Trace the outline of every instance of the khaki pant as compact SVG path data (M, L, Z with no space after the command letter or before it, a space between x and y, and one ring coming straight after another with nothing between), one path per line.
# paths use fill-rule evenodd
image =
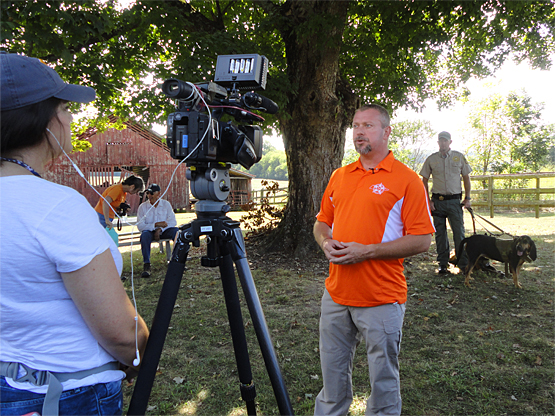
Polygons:
M347 415L353 397L352 382L353 357L357 346L363 338L366 343L371 390L371 394L367 402L366 415L400 415L402 402L400 392L399 365L398 361L405 308L404 304L388 304L375 307L353 307L341 305L334 302L326 289L322 298L320 325L320 355L324 386L316 398L314 415Z

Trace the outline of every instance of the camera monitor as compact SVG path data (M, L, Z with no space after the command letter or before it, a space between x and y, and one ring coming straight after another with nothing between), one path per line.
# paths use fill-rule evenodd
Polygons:
M264 56L256 54L244 54L240 55L222 55L217 57L216 68L214 82L225 87L230 87L234 86L238 90L248 90L265 89L267 80L268 63L268 59Z

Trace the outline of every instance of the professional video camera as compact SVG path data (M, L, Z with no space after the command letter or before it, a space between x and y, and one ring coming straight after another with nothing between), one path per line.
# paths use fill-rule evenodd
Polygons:
M171 78L163 83L162 90L168 97L178 99L177 111L169 115L167 123L167 143L171 150L171 156L176 159L187 159L188 166L206 166L211 162L239 163L247 169L262 158L262 129L258 126L253 126L252 122L264 121L264 119L250 110L262 111L274 115L279 109L274 102L253 92L248 92L241 96L239 90L256 90L265 88L268 68L268 61L266 57L255 54L218 56L214 82L194 84ZM230 121L224 122L220 119L226 114L230 115L241 125L235 125Z

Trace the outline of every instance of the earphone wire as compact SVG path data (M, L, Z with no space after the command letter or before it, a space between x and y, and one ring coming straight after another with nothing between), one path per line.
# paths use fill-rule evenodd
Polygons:
M122 218L110 204L103 195L99 193L96 189L88 180L80 169L63 148L55 135L51 132L49 128L45 128L55 140L60 147L63 153L72 165L76 171L85 181L89 186L110 208L115 215L119 219L125 224L131 227L130 261L131 265L131 292L135 315L135 343L138 363L134 366L137 366L140 362L138 343L138 310L136 300L134 282L133 253L133 242L134 230L137 224L130 224L127 220ZM158 198L160 199L164 197L168 191L170 186L173 181L175 174L180 165L184 162L193 154L194 154L204 141L210 129L207 129L199 142L188 155L177 164L173 171L168 184L163 194ZM190 94L196 93L203 102L206 108L209 108L204 98L195 85L189 82L186 83L193 87L193 92ZM208 112L209 118L208 125L212 126L212 116L209 110ZM155 206L153 204L145 214L145 218Z

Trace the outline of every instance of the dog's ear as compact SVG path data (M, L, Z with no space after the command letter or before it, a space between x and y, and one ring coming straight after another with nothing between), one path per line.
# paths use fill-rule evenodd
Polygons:
M533 240L530 238L529 242L530 244L530 251L529 256L534 262L537 258L537 253L536 246Z

